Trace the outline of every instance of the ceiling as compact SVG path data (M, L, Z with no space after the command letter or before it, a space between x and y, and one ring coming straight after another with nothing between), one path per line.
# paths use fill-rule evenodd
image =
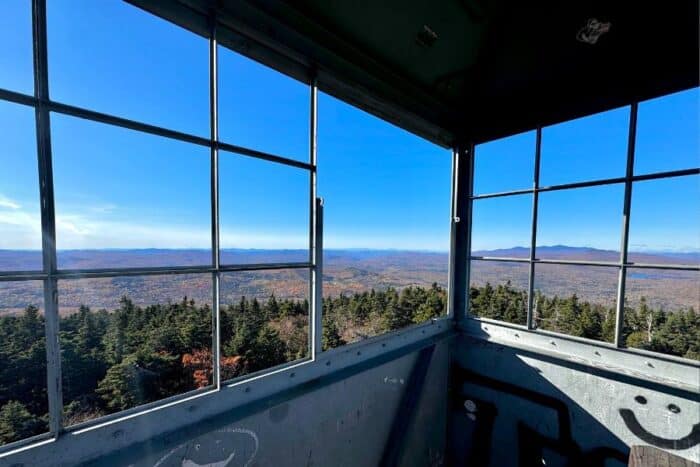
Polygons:
M155 0L128 0L133 3L203 35L208 35L207 19L214 11L219 23L218 38L221 43L306 82L316 76L319 88L445 146L484 141L699 85L698 2L682 0L663 2L604 1L410 0L174 0L166 3Z

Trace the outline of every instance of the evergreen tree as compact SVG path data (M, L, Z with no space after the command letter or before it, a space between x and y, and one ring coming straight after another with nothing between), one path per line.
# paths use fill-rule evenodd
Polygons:
M323 319L322 340L322 347L324 351L330 349L334 348L339 347L346 344L339 333L338 328L335 323L335 320L329 318L324 315Z
M8 402L0 408L0 444L6 444L15 441L33 436L46 430L45 424L37 417L29 412L24 405L17 401L12 400Z

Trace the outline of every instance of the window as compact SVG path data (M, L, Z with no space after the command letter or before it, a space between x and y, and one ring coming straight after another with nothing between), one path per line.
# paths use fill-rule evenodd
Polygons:
M16 282L0 282L0 360L0 433L0 446L44 433L48 432L48 411L45 326L42 283L38 281L26 281Z
M309 161L310 101L309 86L253 61L233 51L219 47L219 123L220 139L227 143L305 162Z
M309 301L309 269L282 269L274 270L222 273L220 294L221 306L221 379L225 381L247 374L265 370L289 362L306 358L310 356Z
M535 264L533 306L533 325L538 329L548 330L568 335L601 341L614 342L617 292L619 272L618 267L586 266L559 264Z
M639 263L700 265L700 176L696 175L636 182L632 186L633 197L631 208L629 240L629 261Z
M532 195L526 194L473 200L472 209L472 248L474 255L490 257L501 257L530 258L530 240L532 224Z
M650 100L639 104L635 156L635 174L639 175L665 171L682 170L698 166L700 158L700 139L697 132L700 127L700 88L692 89Z
M220 180L220 224L221 264L251 264L309 262L309 213L310 205L309 178L310 174L308 170L221 151L219 164Z
M211 385L213 372L212 343L212 290L210 274L194 275L140 276L66 280L59 281L60 340L62 364L64 425L68 426Z
M472 209L469 311L474 317L495 319L535 329L700 360L700 279L700 160L698 156L698 88L541 129L531 138L521 135L477 146L475 153L474 187L477 194L471 196ZM519 153L519 161L506 160L509 167L531 162L530 150L536 155L529 171L535 181L534 189L525 189L527 176L496 170L504 154ZM516 151L493 151L513 146L513 141L521 142ZM534 220L530 203L522 201L534 196ZM632 133L635 146L627 147ZM533 253L528 248L533 242L537 246ZM525 225L531 219L531 232ZM626 223L624 212L630 212Z
M189 266L211 264L211 226L210 158L208 148L64 115L52 114L52 140L56 221L56 241L59 267L67 269L95 269L115 267Z
M31 1L23 0L5 0L2 5L2 15L0 15L0 88L4 88L9 90L26 94L33 94L33 78L32 23Z
M40 270L42 266L41 245L41 223L39 203L39 191L35 128L35 117L33 108L6 102L0 101L0 128L4 129L0 137L0 164L4 169L0 171L0 271Z
M227 380L310 357L310 246L311 175L315 169L309 162L310 87L222 49L221 78L209 62L209 41L121 1L109 0L95 4L78 0L46 1L48 73L37 80L49 83L52 97L39 108L0 100L0 151L0 255L0 445L88 425L124 411L218 387L219 379ZM3 4L0 35L9 34L11 47L0 48L0 88L31 94L34 84L31 1ZM219 80L222 136L231 142L211 141L210 91ZM47 375L59 373L60 388L47 382ZM40 202L40 180L46 181L47 196ZM51 145L37 149L37 134ZM48 111L48 126L35 114ZM52 355L60 355L61 366L53 365ZM35 3L41 16L44 2ZM45 303L44 295L58 298Z
M475 159L474 168L475 173L474 182L474 194L479 195L532 188L532 168L534 164L536 137L535 130L479 145L474 155Z
M525 325L527 321L529 265L521 262L493 261L484 261L472 260L470 270L470 312L475 316L503 321L514 324Z
M449 151L437 147L325 94L320 94L318 108L318 140L319 194L324 200L324 331L328 347L362 339L443 315L446 311L446 291L448 276L449 220L451 159Z
M625 177L629 128L629 106L542 128L540 175L540 186L548 186L601 179Z
M574 189L543 192L539 194L536 257L543 259L559 259L608 261L617 262L620 258L621 215L623 206L624 184L614 184Z
M700 273L696 271L628 268L627 272L625 314L623 333L627 346L665 353L691 359L700 360L700 340L698 330L700 326Z
M120 0L103 0L99 2L80 0L52 0L47 2L48 54L51 97L56 101L171 129L209 137L209 56L207 40Z

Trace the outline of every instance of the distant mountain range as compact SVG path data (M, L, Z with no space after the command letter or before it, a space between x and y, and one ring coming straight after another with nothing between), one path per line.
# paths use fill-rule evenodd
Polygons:
M338 250L324 250L324 296L334 296L390 287L401 288L412 285L430 286L433 282L446 287L448 278L448 254L444 252L354 249ZM201 303L210 303L212 295L210 275L186 275L137 276L101 279L63 280L59 282L59 306L67 313L84 303L98 309L117 307L120 298L125 295L142 304L180 300L185 296ZM65 269L87 269L205 265L211 263L211 252L207 250L148 249L138 250L103 249L58 251L59 267ZM537 264L534 288L548 295L568 296L575 292L580 298L613 305L616 297L618 268ZM669 309L692 306L699 309L700 295L699 273L692 271L630 269L627 284L627 299L634 301L645 295L653 305ZM242 296L266 299L272 293L281 298L308 298L308 271L300 269L224 273L221 286L221 298L226 303L233 303ZM509 281L513 287L528 289L528 264L509 262L477 261L472 263L471 277L472 285L497 284ZM308 261L308 250L263 250L227 249L221 251L222 264L250 264L300 262ZM40 281L26 282L0 282L0 312L17 312L30 304L40 304L42 297ZM537 258L619 262L619 252L589 248L556 245L537 248ZM41 254L36 251L0 250L0 270L28 270L41 268ZM700 264L700 253L631 253L629 261L653 264ZM529 248L515 247L506 249L473 252L474 256L529 258Z
M577 247L562 245L554 245L552 246L537 246L536 251L536 258L545 259L589 261L619 262L620 258L620 251L604 250L587 247ZM629 251L628 260L632 262L652 264L686 264L690 265L700 263L700 252L649 252ZM506 249L482 250L473 252L474 256L508 257L525 258L529 257L530 247L513 247Z

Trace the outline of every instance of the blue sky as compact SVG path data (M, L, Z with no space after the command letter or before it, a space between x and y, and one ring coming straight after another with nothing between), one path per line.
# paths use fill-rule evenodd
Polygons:
M208 248L210 243L209 154L206 148L56 114L51 118L58 248ZM87 1L53 0L48 3L50 93L54 100L203 136L209 136L207 41L117 0ZM384 248L447 251L449 243L450 152L322 93L319 97L318 189L325 202L325 247L330 248ZM308 240L308 172L227 153L220 153L221 242L223 247L258 248L306 248ZM224 141L304 161L308 160L309 87L223 48L219 53L220 135ZM40 249L37 171L33 111L29 108L0 101L0 161L5 169L0 174L0 248ZM625 108L543 129L541 184L545 185L624 175L629 110ZM633 248L644 250L700 250L699 177L689 177L678 183L659 181L635 185L630 240ZM567 244L612 249L619 246L622 199L621 185L545 194L540 197L539 244ZM636 173L698 167L698 90L640 104ZM477 147L475 167L475 191L482 193L531 187L535 140L533 131ZM31 94L32 88L30 1L10 0L0 18L0 88ZM474 249L506 248L529 243L531 196L477 201L474 216Z

